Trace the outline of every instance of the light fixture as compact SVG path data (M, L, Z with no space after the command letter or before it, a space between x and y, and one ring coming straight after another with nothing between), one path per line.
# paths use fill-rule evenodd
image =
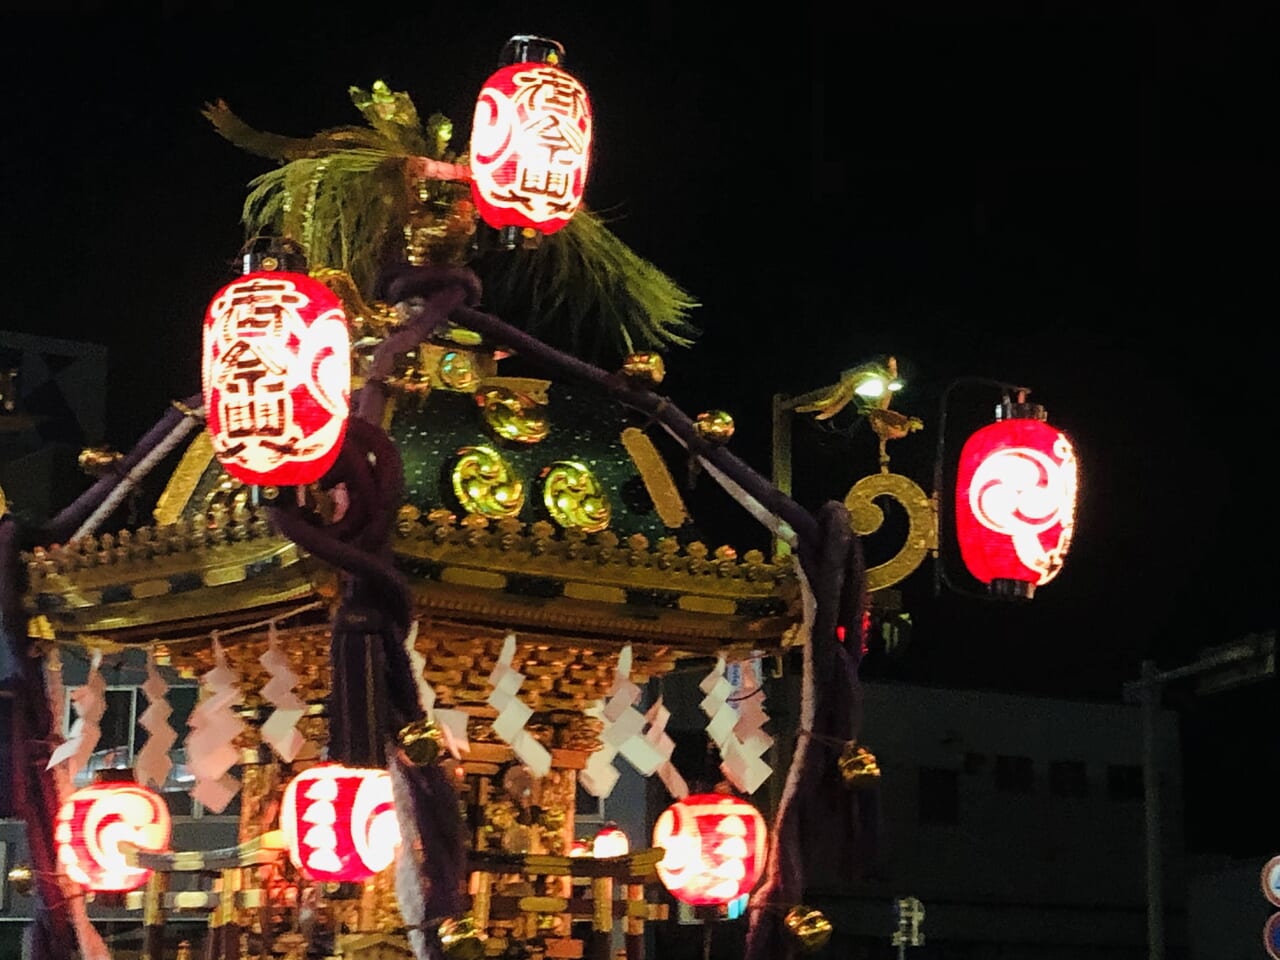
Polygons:
M325 882L353 882L365 880L392 864L401 838L394 806L390 776L385 770L347 767L337 763L321 763L295 776L286 787L281 806L280 824L292 862L310 879Z
M132 782L108 781L94 784L73 792L60 807L55 823L54 834L59 862L68 877L88 890L98 892L124 892L143 886L152 874L150 868L131 866L126 860L125 845L149 852L159 852L168 849L171 830L170 814L163 798L152 790Z
M956 534L962 558L968 571L996 596L1030 600L1036 588L1052 580L1061 570L1073 536L1078 482L1077 462L1073 445L1064 433L1048 424L1043 407L1025 401L1025 391L1020 391L1015 402L1006 397L997 408L996 421L974 432L965 443L959 458L955 490Z
M760 878L765 865L767 830L763 816L750 802L727 794L710 793L690 795L668 807L656 820L652 843L666 852L657 867L658 876L674 897L691 905L724 905L751 891Z
M201 382L208 429L217 459L228 474L246 484L265 486L304 485L318 480L337 459L349 416L350 352L347 322L340 300L328 287L307 275L300 252L285 241L274 241L245 255L245 273L218 291L205 309Z
M592 843L591 855L598 859L624 856L629 853L629 841L626 833L610 820L596 834Z
M553 39L522 35L511 38L503 50L502 66L485 81L476 101L470 141L470 163L473 197L482 220L493 228L551 235L565 226L581 204L587 177L593 126L591 106L585 87L561 66L565 49Z

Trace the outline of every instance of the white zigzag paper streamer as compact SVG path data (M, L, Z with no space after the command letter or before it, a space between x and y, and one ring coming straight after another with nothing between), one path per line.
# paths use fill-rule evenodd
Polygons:
M455 760L461 759L461 753L470 753L470 747L467 726L469 717L464 711L452 709L435 709L436 693L425 677L426 659L416 648L416 639L418 632L418 622L414 620L406 636L405 647L412 667L420 705L428 721L435 723L441 734L444 746Z
M47 765L48 770L65 761L68 779L73 782L76 775L88 762L101 736L100 723L106 707L105 696L106 686L100 671L102 652L95 649L92 654L89 672L84 685L77 688L69 695L77 716L70 730L66 741L54 750Z
M772 773L772 767L763 760L763 755L773 744L773 738L762 729L769 719L764 707L764 689L758 684L754 661L740 664L740 681L730 702L736 708L738 720L723 748L721 771L734 786L748 795L754 793Z
M148 705L139 718L138 724L148 733L147 740L136 756L134 766L135 778L139 784L161 788L167 779L173 765L169 752L177 739L177 734L170 724L169 719L173 709L164 697L170 688L158 671L153 650L147 652L146 679L140 688L148 700Z
M678 800L687 797L690 791L687 783L671 761L675 744L671 737L664 731L670 718L670 712L663 704L660 696L652 707L645 713L645 720L648 725L645 735L646 740L655 748L663 758L656 771L659 778L672 796Z
M645 717L634 706L643 692L630 678L632 662L632 648L627 644L620 653L609 696L603 703L592 708L587 713L602 720L601 746L592 753L579 776L579 781L587 791L598 797L608 797L620 776L613 761L619 753L643 776L651 776L663 764L664 756L644 735Z
M507 635L490 680L494 688L488 699L489 705L499 712L493 723L493 731L511 747L516 756L538 777L546 776L550 772L551 754L525 727L532 714L532 709L518 698L517 693L526 677L511 666L517 644L514 633Z
M227 772L240 759L234 741L244 729L244 724L231 708L242 701L242 696L236 685L237 676L228 666L225 653L215 633L213 640L215 667L200 678L201 698L189 718L190 730L185 742L188 767L197 779L191 795L215 814L225 809L240 787L240 782Z
M275 622L269 624L269 638L267 648L259 659L271 678L262 686L261 695L274 709L261 728L262 739L269 744L281 759L288 763L294 760L307 741L296 726L306 711L306 704L294 691L299 679L291 668L288 656L281 646Z
M707 733L720 751L722 759L721 772L739 790L751 795L772 774L772 768L761 758L774 741L761 727L769 720L763 708L763 690L756 684L753 670L743 669L739 693L734 696L734 686L726 675L726 662L721 656L713 669L701 683L699 688L706 694L699 707L709 718Z

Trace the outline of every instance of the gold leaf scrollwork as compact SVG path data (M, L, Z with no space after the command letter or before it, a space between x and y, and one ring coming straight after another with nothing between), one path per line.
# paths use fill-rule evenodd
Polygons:
M607 496L594 475L583 463L571 461L558 461L543 470L543 497L545 506L553 519L564 528L573 528L589 533L605 530L611 518L611 506Z
M505 387L486 387L476 394L476 401L481 408L484 420L495 435L502 439L527 444L537 443L546 438L549 432L549 423L546 413L546 406L527 395L516 392Z
M452 473L453 490L459 502L468 513L496 519L516 517L523 506L525 495L523 483L516 477L498 452L488 446L468 446L460 449Z
M878 497L887 496L897 501L905 510L908 520L908 528L903 545L892 558L867 570L867 589L873 592L899 582L918 568L929 551L937 549L937 519L932 501L917 484L903 476L889 473L871 474L858 482L847 492L844 502L850 513L850 526L861 537L877 531L884 521L884 511L874 502Z

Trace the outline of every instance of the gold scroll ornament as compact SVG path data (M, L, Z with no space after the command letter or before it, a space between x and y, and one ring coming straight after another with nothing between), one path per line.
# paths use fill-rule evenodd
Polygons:
M524 503L525 496L523 483L516 477L500 454L489 446L467 446L460 449L452 473L452 486L458 501L467 512L493 519L513 518L518 515Z
M543 470L543 497L546 508L556 523L565 528L576 528L588 533L597 532L607 528L611 518L611 505L602 487L594 475L584 464L574 461L558 461Z
M897 501L905 511L908 519L908 529L903 543L896 556L867 570L867 589L873 592L895 584L916 570L930 551L936 550L938 545L936 512L931 498L914 482L903 476L890 473L871 474L858 482L847 492L844 502L850 513L850 524L856 535L866 536L878 530L884 521L884 512L874 501L883 495Z

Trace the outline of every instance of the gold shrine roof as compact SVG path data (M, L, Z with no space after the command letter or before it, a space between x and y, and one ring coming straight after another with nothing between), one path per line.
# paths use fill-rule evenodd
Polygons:
M402 457L406 486L391 549L410 583L419 614L478 626L534 632L575 642L678 644L704 653L727 646L776 647L797 618L797 592L789 564L768 561L760 551L708 545L684 501L683 488L647 430L623 405L575 386L499 375L493 355L423 343L393 383L396 392L382 423ZM27 605L61 633L109 634L121 642L141 642L196 627L217 628L263 618L283 606L334 597L334 571L270 529L266 511L253 504L249 489L224 474L203 429L191 440L154 507L155 524L36 550L28 557L31 584Z
M549 524L455 516L441 511L410 529L402 525L393 543L396 560L408 578L420 613L499 628L530 630L574 638L677 643L705 651L723 645L775 646L794 619L791 608L795 585L787 568L767 562L757 550L741 558L727 546L712 551L698 541L683 546L670 537L654 543L637 533L623 541L610 532L555 531ZM333 595L333 570L271 530L263 511L243 501L233 509L158 526L87 537L70 544L36 549L27 556L31 584L26 598L30 614L43 614L58 633L107 634L122 642L143 642L200 626L216 628L266 616L281 607Z

